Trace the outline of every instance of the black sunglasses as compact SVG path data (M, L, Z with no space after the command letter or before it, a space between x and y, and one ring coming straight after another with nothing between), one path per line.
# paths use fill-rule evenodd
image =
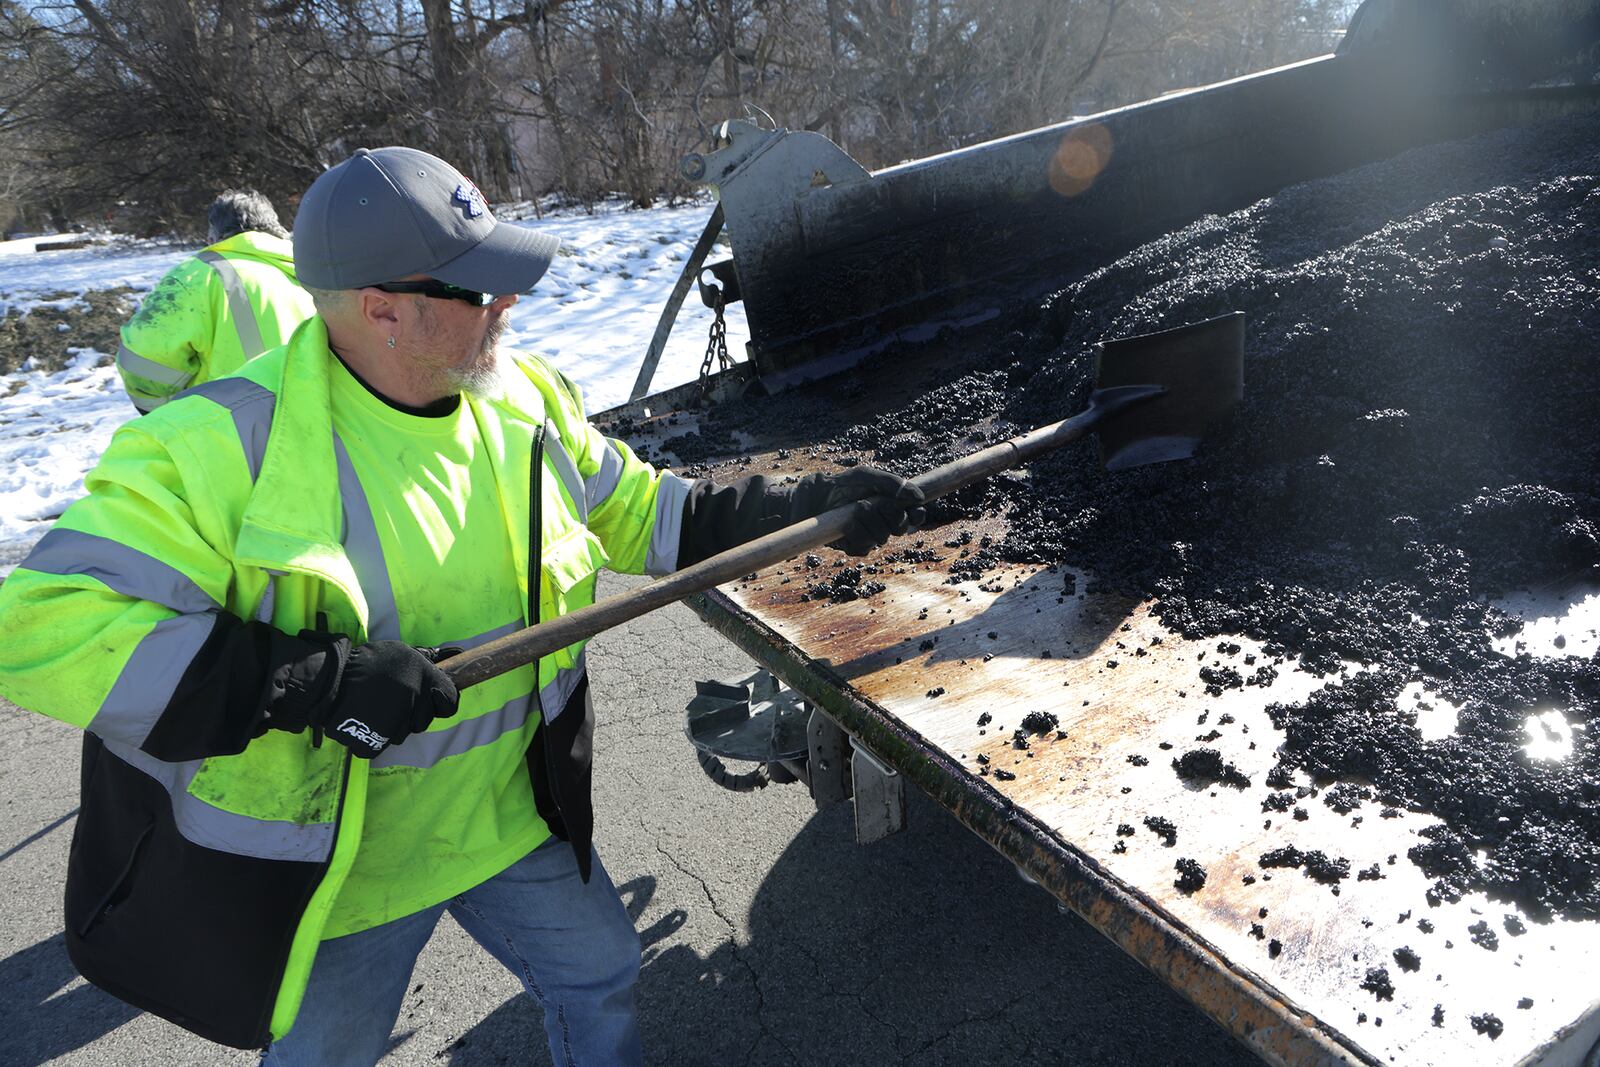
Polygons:
M456 286L433 279L420 279L409 281L399 281L374 285L370 287L392 294L418 294L434 298L457 300L485 308L497 298L494 294L484 293Z

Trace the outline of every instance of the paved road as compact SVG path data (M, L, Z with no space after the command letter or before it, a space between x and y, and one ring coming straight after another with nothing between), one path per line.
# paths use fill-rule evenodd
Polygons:
M739 676L753 665L682 607L674 607L597 640L591 658L598 715L596 791L599 849L629 905L646 947L639 995L647 1057L653 1064L1007 1064L1016 1063L1240 1065L1256 1060L1076 917L1060 914L1047 894L1022 882L1007 863L920 794L913 797L909 831L866 849L854 845L848 806L816 812L802 786L772 787L750 796L728 793L705 779L679 729L692 679ZM218 1049L124 1005L76 978L62 948L59 891L76 802L77 734L63 725L0 705L0 1067L252 1064L254 1055ZM446 918L419 961L385 1065L548 1064L539 1016L513 981Z

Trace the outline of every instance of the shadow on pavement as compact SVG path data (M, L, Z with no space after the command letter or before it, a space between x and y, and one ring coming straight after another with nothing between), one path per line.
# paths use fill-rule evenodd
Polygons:
M748 940L727 939L706 956L671 936L688 916L674 911L641 931L646 948L639 996L647 1062L655 1064L953 1064L1240 1065L1258 1062L1246 1050L1076 917L1061 913L1046 893L1021 881L1009 864L924 797L913 795L910 830L869 848L854 845L848 805L814 816L776 862L750 907ZM445 1052L450 1064L465 1067L526 1061L508 1050L539 1049L535 1062L546 1063L539 1013L526 997L507 1000ZM637 920L653 889L637 879L621 888Z
M36 1067L88 1045L140 1014L139 1010L125 1004L84 982L69 991L61 992L79 976L66 955L63 934L59 932L0 961L0 1050L0 1060L8 1067Z
M32 843L48 835L51 831L73 819L78 813L79 809L75 808L30 835L0 854L0 862L3 862Z

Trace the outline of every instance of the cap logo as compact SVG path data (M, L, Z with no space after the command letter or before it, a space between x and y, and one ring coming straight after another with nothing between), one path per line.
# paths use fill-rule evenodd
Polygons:
M474 219L483 215L487 209L487 202L483 195L475 185L468 181L457 185L452 195L452 202L461 206L467 218Z

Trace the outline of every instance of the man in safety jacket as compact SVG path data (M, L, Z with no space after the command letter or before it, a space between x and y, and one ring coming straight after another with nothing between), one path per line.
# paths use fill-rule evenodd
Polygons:
M920 491L891 474L862 467L777 487L758 477L720 486L655 469L587 424L577 387L543 359L497 349L506 312L548 267L557 242L532 230L496 223L477 188L442 160L408 148L365 150L319 177L305 196L295 226L296 263L320 310L281 347L121 428L77 501L0 589L0 691L19 704L85 728L82 802L68 861L65 941L74 964L99 987L219 1043L267 1049L266 1064L369 1065L383 1053L415 959L444 910L519 978L540 1004L556 1063L628 1064L641 1061L633 993L640 962L637 936L591 843L590 756L594 722L582 643L459 693L437 659L591 603L597 570L663 573L839 504L860 501L842 545L859 554L921 520Z
M208 210L209 246L167 272L122 330L117 365L130 399L141 413L147 413L184 389L233 372L248 360L284 343L296 327L315 312L310 297L297 283L289 237L267 198L253 190L228 190L217 197Z

